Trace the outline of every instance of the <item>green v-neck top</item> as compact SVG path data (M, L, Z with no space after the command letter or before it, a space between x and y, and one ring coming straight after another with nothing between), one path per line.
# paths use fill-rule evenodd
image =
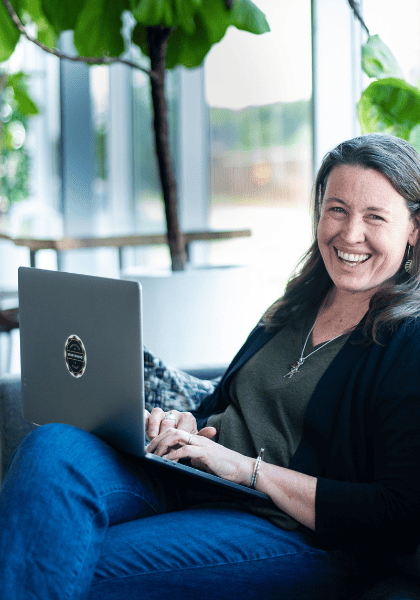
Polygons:
M224 413L210 417L206 423L217 428L216 441L222 445L249 457L256 457L261 448L265 448L264 461L279 466L288 467L301 439L305 414L310 399L320 379L349 336L343 335L325 344L320 344L314 347L310 335L303 356L307 357L300 369L290 378L284 376L290 371L292 365L300 358L305 341L314 321L314 317L298 329L287 323L276 335L245 363L232 380L229 391L231 403ZM276 507L273 503L251 499L247 499L243 504L247 509L261 517L266 518L283 529L291 530L298 527L299 523Z

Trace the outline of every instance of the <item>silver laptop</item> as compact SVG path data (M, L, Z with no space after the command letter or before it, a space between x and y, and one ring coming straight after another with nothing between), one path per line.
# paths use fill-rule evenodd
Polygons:
M75 426L94 434L118 449L190 474L250 495L267 498L265 494L190 467L146 452L145 448L144 393L141 286L136 282L20 267L19 272L19 302L23 414L26 420L40 425L57 422ZM145 318L159 318L155 314Z

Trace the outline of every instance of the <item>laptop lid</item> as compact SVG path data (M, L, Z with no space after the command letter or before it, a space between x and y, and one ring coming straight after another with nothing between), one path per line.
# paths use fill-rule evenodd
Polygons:
M263 493L145 451L143 345L142 341L141 286L136 282L20 267L18 279L19 284L22 396L24 419L39 425L51 423L65 423L86 430L119 449L233 490L267 499Z
M135 282L30 268L19 267L19 297L23 415L29 421L41 425L54 422L60 422L76 426L92 433L123 450L140 456L144 454L144 429L143 404L144 386L141 314L141 286Z

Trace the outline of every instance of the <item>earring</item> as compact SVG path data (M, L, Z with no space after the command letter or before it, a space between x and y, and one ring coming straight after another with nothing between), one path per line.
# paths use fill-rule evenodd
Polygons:
M409 274L411 274L412 267L412 263L411 252L412 248L408 243L407 258L407 259L404 266L404 270Z

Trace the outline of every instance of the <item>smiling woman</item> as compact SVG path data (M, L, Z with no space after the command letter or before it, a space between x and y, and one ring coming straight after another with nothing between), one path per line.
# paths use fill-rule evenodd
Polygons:
M380 285L391 278L400 269L408 245L414 246L418 237L418 223L416 216L412 218L404 197L399 194L385 176L376 170L350 165L342 165L334 168L330 173L322 205L317 237L320 251L327 270L336 288L342 292L359 293L366 297L371 297Z
M145 416L148 451L166 459L162 472L135 457L122 454L89 433L60 423L38 427L23 441L10 466L0 492L0 578L9 600L26 598L34 588L42 600L60 598L169 600L175 597L254 600L258 598L343 600L355 597L371 583L388 574L393 556L414 552L420 537L420 318L420 293L418 217L420 206L420 157L407 142L384 135L371 135L344 142L326 156L315 185L315 240L298 275L291 279L284 296L252 332L217 385L196 402L198 382L184 380L183 397L191 399L190 412L156 404ZM260 492L264 497L223 491L189 476L171 475L166 463L186 459L192 467ZM407 245L414 245L412 272L405 271ZM22 555L28 565L22 576Z
M279 327L291 317L302 318L323 302L314 331L314 338L319 339L316 332L331 320L344 331L353 328L365 314L363 333L366 342L373 341L381 329L394 328L409 316L416 316L420 302L418 294L420 258L419 239L420 179L420 157L414 148L404 140L383 134L371 134L342 143L325 156L315 183L313 227L316 239L302 260L301 270L291 280L284 296L270 308L266 315L267 327ZM412 273L407 273L404 266L408 258L412 259ZM328 338L329 328L321 338Z

